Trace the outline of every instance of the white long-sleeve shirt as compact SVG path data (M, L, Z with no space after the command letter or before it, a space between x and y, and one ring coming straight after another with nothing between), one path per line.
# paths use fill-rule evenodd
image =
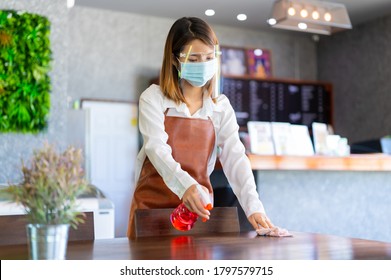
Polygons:
M214 169L219 147L219 158L226 176L246 215L249 216L257 212L266 213L258 195L254 178L249 160L245 154L245 149L239 138L238 127L234 111L228 99L225 95L220 95L215 103L205 94L202 107L198 111L191 115L185 103L177 104L173 101L165 97L157 85L152 85L141 94L139 102L139 128L144 140L143 145L137 157L136 170L135 178L137 183L144 160L147 156L158 172L167 186L181 199L185 191L192 185L198 182L185 171L182 170L180 164L173 159L171 147L167 144L168 136L164 128L164 121L165 117L164 112L168 109L167 116L175 116L193 118L206 119L210 118L214 126L216 139L215 143L215 147L208 163L208 175L210 175Z

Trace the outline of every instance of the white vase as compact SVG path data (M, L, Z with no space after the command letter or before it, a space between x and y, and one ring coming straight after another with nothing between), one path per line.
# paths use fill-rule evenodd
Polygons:
M69 228L69 224L52 225L40 224L29 224L26 226L27 232L29 255L30 259L35 260L64 260L66 256L66 252L68 239Z

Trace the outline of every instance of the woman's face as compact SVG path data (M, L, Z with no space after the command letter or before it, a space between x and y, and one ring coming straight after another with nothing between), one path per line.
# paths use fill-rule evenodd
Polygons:
M215 58L215 51L214 46L209 46L205 44L200 40L196 39L191 41L186 45L184 47L180 54L179 60L182 62L205 62L211 60Z

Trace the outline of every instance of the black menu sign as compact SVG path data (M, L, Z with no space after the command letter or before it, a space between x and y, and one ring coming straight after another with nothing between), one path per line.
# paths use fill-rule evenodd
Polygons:
M251 108L250 110L249 89L249 83L241 80L232 79L228 79L224 78L223 83L223 92L228 98L235 111L237 119L239 126L247 127L247 123L250 119L250 115Z
M223 92L229 99L235 111L239 126L246 127L248 121L261 121L288 122L294 124L301 124L309 126L314 122L331 123L331 87L329 84L281 81L275 81L234 78L223 77Z

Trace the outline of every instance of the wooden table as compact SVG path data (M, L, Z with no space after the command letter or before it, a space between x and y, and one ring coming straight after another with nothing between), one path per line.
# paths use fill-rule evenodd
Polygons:
M351 259L391 259L391 243L387 243L326 235L294 232L294 236L281 238L257 236L255 232L227 234L211 236L176 236L145 237L132 240L121 238L83 242L79 241L69 242L67 255L67 259L84 260L96 259L105 260L126 260L130 259L141 260L164 259L176 259L187 260L191 259L242 260L258 259L277 260L295 260L330 259L334 260ZM0 259L27 259L27 245L9 245L0 247Z

